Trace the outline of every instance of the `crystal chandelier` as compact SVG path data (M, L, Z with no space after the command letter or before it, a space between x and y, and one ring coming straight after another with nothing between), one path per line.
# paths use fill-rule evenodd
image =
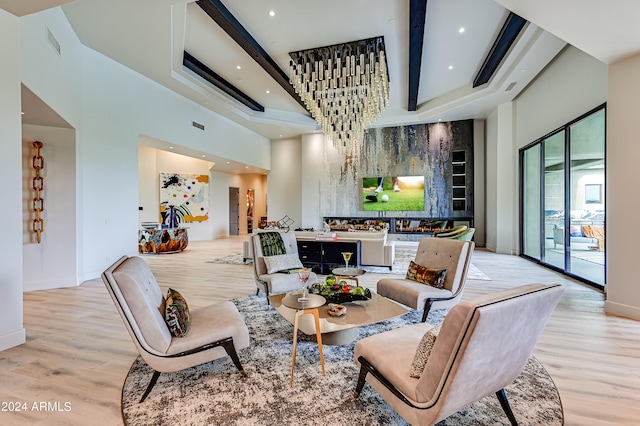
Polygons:
M384 38L381 36L368 39L289 53L291 58L289 80L301 98L314 119L319 123L324 133L330 137L336 146L340 143L345 147L348 142L361 141L366 127L370 125L388 105L389 97L389 81L385 53Z

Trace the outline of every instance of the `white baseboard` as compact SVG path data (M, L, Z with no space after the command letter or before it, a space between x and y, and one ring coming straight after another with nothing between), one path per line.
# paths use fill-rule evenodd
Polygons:
M14 332L4 335L0 336L0 351L4 351L4 350L26 343L26 329L22 328Z
M629 318L636 320L640 320L640 308L638 307L623 304L609 301L605 301L605 311L606 313L624 317Z

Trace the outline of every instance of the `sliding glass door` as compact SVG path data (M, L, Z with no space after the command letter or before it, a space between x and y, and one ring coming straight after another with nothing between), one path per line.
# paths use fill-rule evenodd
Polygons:
M521 178L521 255L595 285L602 287L605 283L606 250L605 243L605 109L603 105L520 150Z

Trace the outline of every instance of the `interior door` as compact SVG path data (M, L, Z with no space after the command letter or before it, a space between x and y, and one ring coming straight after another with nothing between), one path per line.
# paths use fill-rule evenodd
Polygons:
M229 235L239 235L239 188L235 187L229 187Z

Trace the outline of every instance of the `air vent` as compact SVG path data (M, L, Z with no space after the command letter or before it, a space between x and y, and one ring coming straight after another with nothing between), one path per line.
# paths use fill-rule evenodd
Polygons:
M509 84L505 90L505 91L509 91L513 89L513 88L517 83L518 82L513 82Z
M46 28L46 37L49 42L57 54L60 55L61 53L61 48L59 43L55 37L49 29L50 28Z
M198 123L194 121L192 121L192 126L204 131L205 130L205 126L202 124Z

